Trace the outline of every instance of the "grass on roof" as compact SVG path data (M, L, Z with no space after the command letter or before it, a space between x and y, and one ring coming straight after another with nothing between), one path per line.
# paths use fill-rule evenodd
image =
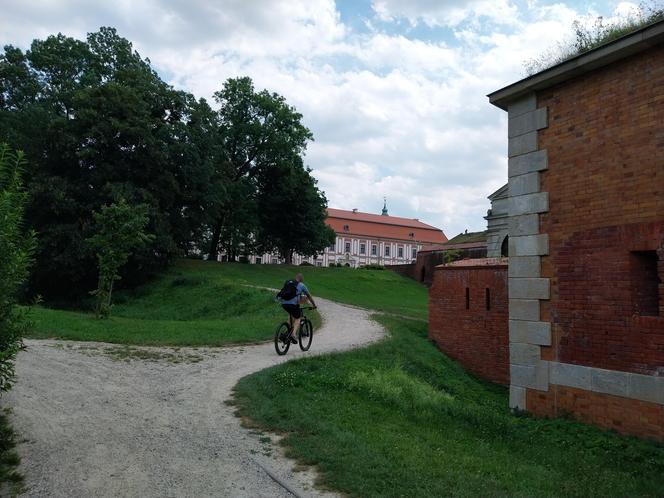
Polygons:
M482 231L480 232L475 232L461 233L449 240L446 245L466 243L483 242L487 240L487 231Z

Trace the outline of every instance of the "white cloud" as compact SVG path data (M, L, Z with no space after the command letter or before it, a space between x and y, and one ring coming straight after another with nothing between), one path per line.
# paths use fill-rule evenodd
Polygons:
M397 0L374 0L372 6L378 18L386 22L404 19L413 27L421 23L431 27L440 26L455 26L472 18L477 21L482 19L504 24L512 24L518 13L517 7L506 0L411 0L407 1Z
M488 195L506 182L506 115L490 105L484 95L522 77L524 60L535 57L561 37L578 13L566 4L541 5L535 1L518 7L510 1L375 0L372 5L378 17L376 24L406 22L404 29L355 31L343 23L333 0L163 1L8 0L0 28L0 42L27 47L31 39L60 31L79 38L103 25L116 26L172 85L209 99L228 77L249 75L257 87L279 92L304 115L304 123L314 131L315 142L310 145L306 159L333 207L379 212L385 194L392 214L415 218L442 227L450 237L464 229L483 230ZM435 41L413 37L409 27L420 24L440 28L448 35Z

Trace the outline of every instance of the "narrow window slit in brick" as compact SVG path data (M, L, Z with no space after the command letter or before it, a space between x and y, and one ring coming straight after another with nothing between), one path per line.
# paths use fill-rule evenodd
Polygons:
M656 251L632 251L630 254L630 265L632 285L632 307L634 315L649 316L659 316L659 291L660 279L658 275L658 257Z
M485 292L485 303L486 309L487 311L491 309L490 289L486 287Z

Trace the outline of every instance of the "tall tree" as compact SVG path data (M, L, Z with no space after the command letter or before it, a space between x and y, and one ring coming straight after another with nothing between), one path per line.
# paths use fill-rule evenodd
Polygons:
M221 90L214 95L220 107L218 115L219 121L219 135L225 161L219 163L221 175L225 176L230 184L248 183L254 186L254 192L257 192L257 179L259 175L284 163L289 163L304 153L308 141L313 139L311 132L301 123L302 115L286 102L282 96L264 90L256 92L251 79L247 77L228 79ZM232 188L229 196L210 208L211 214L209 256L214 259L218 252L223 234L234 228L235 210L248 208L245 203L252 201L242 194L243 188Z
M325 196L317 187L310 170L303 167L300 158L263 172L261 176L261 188L259 196L259 205L260 229L257 243L266 251L278 251L280 255L288 264L292 263L293 254L297 253L304 256L315 256L335 241L335 232L325 223L327 202Z
M31 195L26 221L40 233L36 264L32 279L34 288L47 296L75 293L96 286L95 256L85 241L91 234L92 212L120 196L132 204L147 204L149 219L148 230L157 236L145 248L134 253L125 268L126 281L132 283L167 263L173 256L189 249L191 238L199 233L212 180L221 181L212 166L218 141L215 137L218 118L204 101L196 101L191 95L175 90L161 80L146 60L133 50L132 45L110 28L102 28L82 42L60 35L34 41L26 54L13 47L6 47L0 58L0 139L12 139L25 150L30 160L29 190Z

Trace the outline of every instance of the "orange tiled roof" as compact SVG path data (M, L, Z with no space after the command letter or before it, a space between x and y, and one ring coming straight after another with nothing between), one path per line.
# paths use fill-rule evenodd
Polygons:
M326 221L329 226L339 234L344 234L360 236L395 239L407 241L411 240L427 244L442 244L448 240L442 230L417 220L392 216L379 215L367 213L328 208L328 217ZM348 230L344 230L344 226L348 226Z

